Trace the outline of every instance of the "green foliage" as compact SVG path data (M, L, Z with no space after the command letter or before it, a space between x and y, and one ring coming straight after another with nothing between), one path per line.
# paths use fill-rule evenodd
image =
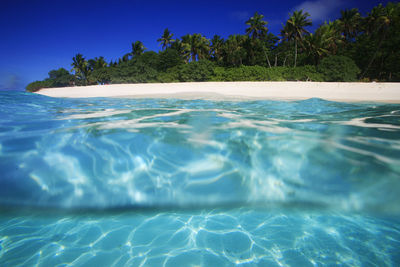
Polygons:
M184 42L178 39L177 39L171 44L171 48L177 51L180 56L185 63L188 63L190 58L191 52L191 48L190 44Z
M152 51L147 51L140 55L135 58L134 59L135 64L144 65L154 69L157 69L159 64L159 56L156 52Z
M142 55L147 48L146 49L141 41L137 41L133 43L132 44L132 50L130 54L128 54L132 57L134 57Z
M97 58L96 56L94 59L89 59L88 62L88 67L91 71L107 67L107 63L104 58L104 57L100 56L102 57Z
M304 65L306 66L301 66L294 68L292 68L286 67L284 72L283 73L285 80L290 81L316 81L320 82L324 81L324 78L322 74L318 72L317 68L315 66L309 65Z
M111 81L113 83L136 83L157 82L157 71L151 67L140 61L134 62L136 61L130 61L128 62L124 62L115 67L112 67L110 71Z
M294 11L290 16L281 32L281 35L284 39L289 41L292 40L294 41L295 49L294 67L298 66L297 65L298 44L302 45L303 41L303 35L310 33L304 28L312 25L312 21L307 18L311 15L307 12L303 13L303 9L299 11Z
M198 33L188 34L176 39L172 39L173 35L167 28L158 40L162 46L162 52L147 51L141 41L133 42L131 51L108 64L103 57L86 60L81 53L72 58L73 75L63 68L49 72L49 78L29 84L26 90L33 91L41 89L39 88L106 83L180 82L216 80L221 81L357 81L357 74L362 81L400 81L400 55L398 51L400 46L400 3L389 3L385 6L381 4L375 7L363 17L356 9L342 11L339 19L324 23L311 34L307 29L312 23L307 12L294 10L281 29L281 41L267 30L267 21L263 21L264 16L256 12L246 23L246 34L232 34L226 40L217 35L210 40Z
M217 35L213 35L215 36L211 39L210 50L210 54L211 60L212 60L218 64L221 64L223 60L223 53L224 39Z
M162 49L164 49L166 48L174 42L173 38L172 40L173 34L167 29L169 28L166 28L161 38L157 39L157 42L160 42L161 46L162 44Z
M210 41L205 37L198 33L194 33L196 34L188 34L184 36L182 36L182 42L187 45L187 46L190 51L192 61L207 59L209 56L210 45Z
M265 37L267 34L268 30L266 26L268 22L261 20L265 17L264 16L255 12L254 16L249 19L249 20L244 23L249 26L246 30L246 35L251 36L253 40L259 38Z
M88 79L90 84L95 84L99 83L102 84L106 84L110 82L111 80L111 68L100 68L92 71L89 75Z
M256 66L241 66L236 68L227 68L219 67L215 68L214 72L215 74L213 78L214 81L262 81L269 80L269 79L266 67Z
M371 10L364 19L364 23L362 28L363 32L355 38L355 42L347 49L346 54L352 58L361 69L361 78L367 77L373 80L400 81L400 55L399 51L400 43L400 3L391 3L389 2L386 7L379 5Z
M49 75L48 82L49 83L51 87L64 87L71 86L74 80L74 76L70 74L67 70L63 68L58 68L60 69L50 71L48 74Z
M48 73L49 77L42 81L37 81L30 83L26 86L26 90L30 92L34 92L39 90L43 88L60 87L65 87L70 86L72 85L74 80L74 76L70 74L67 70L63 68L60 68L56 70L52 70Z
M277 67L269 68L261 66L241 66L237 68L230 68L216 67L214 70L214 75L211 80L218 81L288 81L323 81L323 78L321 74L317 72L316 68L313 66L306 66L293 68L289 67Z
M184 82L190 82L209 81L211 78L213 74L214 70L214 66L213 62L206 60L199 60L201 61L190 62L192 63L181 65L176 67L176 73L177 71L179 81Z
M321 60L321 62L318 66L318 70L323 76L325 81L334 82L353 82L357 80L357 76L360 72L360 70L354 62L353 60L345 56L330 56Z
M158 60L157 69L160 71L165 71L176 66L183 64L184 62L182 58L177 50L171 48L167 48L166 50L159 53Z
M158 82L165 83L180 82L179 75L179 66L178 66L171 68L164 72L159 73L157 78Z
M304 55L305 57L303 61L311 62L317 66L322 58L328 55L333 55L337 54L338 50L343 46L344 42L344 36L337 30L340 24L337 20L334 22L326 23L322 25L316 30L314 34L311 34L305 37L303 44L305 51Z
M48 88L52 87L52 83L51 81L47 79L48 80L39 81L35 81L31 83L29 83L26 87L26 91L31 92L35 92L43 88Z
M341 11L341 17L338 19L339 27L344 37L347 42L351 42L351 39L357 36L359 30L362 22L361 16L358 10L359 9L354 8L353 9Z
M88 61L83 57L83 55L78 53L75 57L72 58L73 62L71 65L75 74L75 80L77 85L87 85L88 80L87 79L89 74L91 70L89 67Z
M249 38L245 35L235 34L237 35L230 35L224 44L223 49L224 60L225 66L238 66L242 65L244 61L245 61L248 55L248 52L245 48Z

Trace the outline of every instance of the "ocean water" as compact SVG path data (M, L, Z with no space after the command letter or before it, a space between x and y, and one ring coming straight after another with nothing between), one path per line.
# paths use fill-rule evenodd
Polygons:
M300 101L219 101L201 100L104 98L88 99L59 99L21 92L0 92L0 266L342 266L400 266L400 104L341 103L315 99Z

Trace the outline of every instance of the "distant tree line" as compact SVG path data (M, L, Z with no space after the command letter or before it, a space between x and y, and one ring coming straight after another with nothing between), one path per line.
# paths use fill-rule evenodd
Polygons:
M161 52L148 51L141 41L133 42L131 51L115 61L108 62L102 57L87 60L81 53L73 57L71 73L63 68L50 71L47 79L30 83L26 88L29 91L36 91L42 88L101 84L163 82L216 81L343 81L400 81L400 3L389 3L385 6L379 4L363 17L356 8L342 11L339 19L322 24L311 34L306 28L312 25L309 13L302 10L293 12L283 26L278 36L269 32L264 16L256 12L246 23L247 27L245 33L231 35L226 39L216 35L209 39L199 33L190 34L174 39L174 36L167 28L158 40L162 48Z

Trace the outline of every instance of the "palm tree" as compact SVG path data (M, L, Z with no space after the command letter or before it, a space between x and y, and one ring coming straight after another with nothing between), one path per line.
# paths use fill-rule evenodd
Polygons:
M171 43L171 47L169 48L176 50L179 54L185 63L189 63L188 62L190 58L190 45L178 39L175 39L174 42Z
M361 16L358 10L359 9L354 8L353 9L341 11L341 17L338 19L339 23L339 27L343 33L346 41L348 41L356 36L359 31L361 24Z
M132 52L130 53L132 57L140 56L147 48L146 49L141 41L137 41L134 43L132 43Z
M224 39L222 38L218 35L214 35L214 36L211 40L210 49L210 53L213 59L217 62L218 62L222 61L223 57L223 51Z
M182 42L190 47L191 60L196 62L196 59L204 59L208 57L210 49L209 42L209 40L200 34L196 33L192 35L188 34L184 36L182 36Z
M391 6L386 8L381 4L379 4L379 5L373 8L370 13L367 14L367 16L364 21L364 26L365 30L368 35L371 35L375 33L382 35L387 27L391 23L391 19L393 15L394 10L393 6Z
M283 66L285 66L287 58L289 57L289 54L291 54L289 50L289 46L290 46L292 41L295 39L294 34L294 32L288 23L284 24L286 25L282 25L283 27L280 34L281 38L279 42L280 42L280 44L277 48L277 50L281 50L279 54L285 54L285 57L283 62ZM289 45L284 45L286 44L282 41L287 41L287 44Z
M75 78L84 81L84 85L87 85L87 80L89 73L88 63L84 57L83 56L83 55L78 53L75 57L72 58L73 62L71 65L74 68L71 70L75 72Z
M118 62L116 61L112 61L112 59L108 65L110 67L114 67L118 65Z
M132 56L132 53L128 53L124 55L123 56L123 57L119 59L119 64L123 62L127 62L129 61L131 56Z
M98 58L96 57L93 59L88 60L88 65L89 69L93 70L100 69L106 67L107 67L107 63L104 58L103 56L102 56Z
M209 58L210 50L210 40L200 34L194 34L194 44L197 49L196 50L197 55L199 60L201 59L205 59Z
M296 67L297 63L298 46L298 42L302 43L304 34L309 33L305 28L305 27L310 26L312 25L312 21L307 18L311 15L307 12L303 13L303 9L299 11L294 11L293 13L287 21L284 27L284 28L281 32L283 39L287 39L288 41L293 40L295 44L295 52L294 67Z
M252 38L251 39L247 44L246 46L249 56L248 60L249 60L248 64L253 65L257 64L256 61L256 55L257 51L265 50L262 43L264 43L259 41L266 38L268 30L266 26L268 22L261 20L265 17L264 16L255 12L254 16L249 19L249 20L245 22L245 24L250 26L246 29L246 35ZM269 60L267 57L268 64L270 65Z
M333 21L335 22L326 23L321 26L316 30L314 34L307 35L304 40L303 45L307 54L312 57L315 65L318 65L320 61L324 56L329 55L336 55L338 48L343 42L344 35L343 37L338 30L338 21Z
M225 58L228 64L236 66L239 66L243 64L243 60L247 57L247 50L244 48L245 44L248 40L248 36L244 35L236 34L234 35L230 35L226 41L223 47Z
M246 29L246 35L251 36L253 40L259 38L261 38L266 35L268 30L266 26L268 22L261 20L265 17L264 16L255 12L254 16L249 19L249 20L245 22L245 24L250 26Z
M174 40L172 39L173 35L168 29L169 28L166 28L161 38L157 39L157 41L161 43L162 47L163 50L169 46Z
M369 35L375 35L377 40L379 40L376 51L371 58L366 68L360 77L363 78L371 66L375 59L384 41L385 41L389 26L391 25L395 16L395 5L389 3L386 8L380 4L372 9L370 13L366 16L365 23L366 33Z
M268 33L261 39L262 45L262 49L265 57L270 68L272 67L269 58L268 54L274 49L276 44L279 39L273 34L272 33Z

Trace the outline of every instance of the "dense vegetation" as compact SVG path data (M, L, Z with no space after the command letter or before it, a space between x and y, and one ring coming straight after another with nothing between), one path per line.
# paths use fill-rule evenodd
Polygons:
M400 81L400 3L389 3L385 6L379 5L363 16L355 9L341 11L340 18L332 22L326 22L311 33L305 28L313 24L308 13L302 10L293 12L283 27L278 37L269 32L263 15L256 13L246 23L247 27L244 35L240 34L231 35L225 40L216 34L211 40L198 33L185 35L173 40L173 35L167 28L158 40L162 46L162 52L148 51L140 41L132 42L132 50L117 60L107 63L103 57L86 60L81 53L72 58L72 73L62 68L50 71L47 79L31 83L25 88L29 91L36 91L41 88L112 83L177 82L196 81L332 81Z

